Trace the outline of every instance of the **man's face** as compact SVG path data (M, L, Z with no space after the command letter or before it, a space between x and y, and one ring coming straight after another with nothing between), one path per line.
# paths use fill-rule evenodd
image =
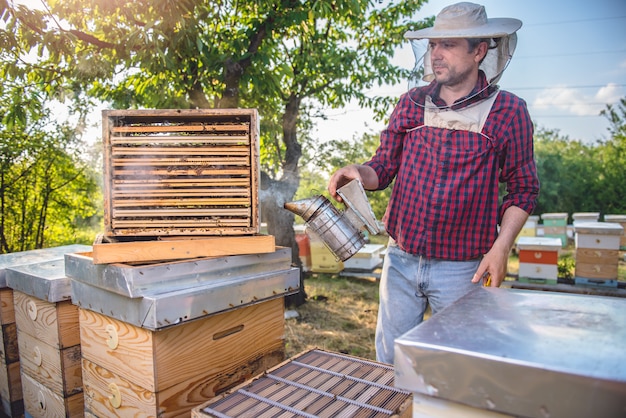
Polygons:
M473 51L469 51L468 39L456 38L449 39L431 39L429 42L429 47L431 54L431 60L432 68L436 81L440 84L452 87L461 84L472 72L477 71L481 56L478 52L479 47Z

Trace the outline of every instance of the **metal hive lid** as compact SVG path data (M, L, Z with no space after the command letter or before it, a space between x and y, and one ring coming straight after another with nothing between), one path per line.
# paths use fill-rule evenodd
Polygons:
M396 384L400 387L418 393L487 410L519 416L542 418L549 416L574 418L623 416L626 408L626 318L623 314L626 301L620 298L494 288L478 288L396 340L395 353Z
M19 266L47 261L63 259L64 255L69 253L91 251L92 247L90 246L78 244L70 245L40 249L9 253L0 255L0 288L7 287L6 280L6 269L10 267Z

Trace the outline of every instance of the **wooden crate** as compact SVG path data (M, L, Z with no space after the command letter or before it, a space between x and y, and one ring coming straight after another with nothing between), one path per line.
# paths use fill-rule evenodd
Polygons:
M256 109L187 109L183 110L104 110L102 116L104 151L104 209L105 237L186 236L214 236L255 234L260 232L258 192L259 180L259 164L258 117Z
M133 416L188 417L192 408L268 368L284 360L284 298L277 298L265 302L187 322L157 331L143 329L86 309L79 309L80 319L83 374L86 413L101 417Z
M298 417L303 416L336 417L383 417L410 418L412 413L410 392L394 388L394 371L393 366L337 353L315 349L296 356L231 390L215 397L192 411L192 418L265 417Z
M21 373L25 411L33 417L64 416L69 417L82 416L83 404L83 391L78 313L78 308L69 300L57 302L49 302L18 291L14 291L14 302L21 367Z

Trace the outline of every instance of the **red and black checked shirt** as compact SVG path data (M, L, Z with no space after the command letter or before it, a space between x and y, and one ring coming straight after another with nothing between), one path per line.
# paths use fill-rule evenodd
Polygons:
M533 154L533 126L524 101L509 92L500 91L481 133L424 126L424 105L426 95L431 96L435 105L442 107L446 104L439 98L437 82L415 89L403 95L393 112L388 126L381 134L381 143L374 157L366 163L376 171L379 181L379 189L384 189L396 178L391 197L384 219L388 233L404 251L424 257L451 260L467 260L479 257L489 250L497 236L497 225L507 207L516 206L530 214L535 209L539 186ZM486 98L492 90L486 89L482 93L464 102L460 99L452 109L458 109ZM483 72L473 92L468 97L487 86ZM499 182L506 183L506 196L499 203L498 194Z

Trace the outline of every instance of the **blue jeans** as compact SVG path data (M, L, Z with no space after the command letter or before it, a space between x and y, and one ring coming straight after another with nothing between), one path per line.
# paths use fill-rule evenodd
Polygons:
M429 304L433 315L445 308L478 286L470 281L479 266L480 259L465 261L451 261L427 258L410 254L403 251L390 239L381 274L378 317L376 332L376 355L378 361L393 364L394 358L394 340L421 323Z

